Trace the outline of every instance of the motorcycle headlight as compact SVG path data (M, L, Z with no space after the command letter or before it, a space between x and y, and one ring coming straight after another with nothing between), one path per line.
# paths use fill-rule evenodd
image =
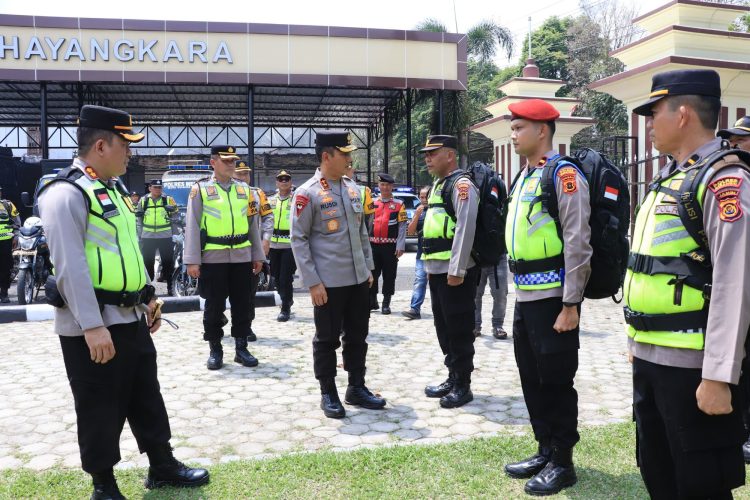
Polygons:
M25 250L29 251L34 249L34 239L29 238L25 238L21 237L19 241L19 245L21 250Z

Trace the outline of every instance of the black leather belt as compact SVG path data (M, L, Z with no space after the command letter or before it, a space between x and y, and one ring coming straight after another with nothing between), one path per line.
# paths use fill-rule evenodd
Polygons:
M236 235L232 236L218 237L206 236L206 244L232 245L237 245L248 241L248 237L247 233L242 235Z
M112 305L120 307L134 307L141 304L148 304L155 296L155 288L151 285L147 285L139 291L131 292L117 292L95 289L95 293L97 301L100 305Z
M508 262L510 271L514 274L521 274L519 275L558 270L564 268L564 257L562 254L557 256L535 260L517 260L509 259Z

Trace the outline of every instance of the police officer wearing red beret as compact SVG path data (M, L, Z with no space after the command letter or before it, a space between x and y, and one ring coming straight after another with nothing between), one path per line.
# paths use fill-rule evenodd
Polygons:
M525 484L525 492L534 495L554 494L578 481L572 459L573 448L580 438L577 429L577 393L573 385L578 363L580 305L590 272L591 247L589 243L591 230L588 222L590 217L589 190L585 177L574 164L562 158L552 145L558 111L548 103L539 99L531 99L508 106L512 113L511 138L517 153L526 157L527 162L511 188L505 238L516 291L513 326L514 348L524 396L538 448L537 453L528 459L504 466L506 473L515 478L532 478ZM544 167L549 164L554 168L554 184L559 207L560 229L541 203L541 178Z

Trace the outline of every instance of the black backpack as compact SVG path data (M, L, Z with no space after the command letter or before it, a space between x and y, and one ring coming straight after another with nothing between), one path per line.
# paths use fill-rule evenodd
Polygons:
M479 193L479 203L474 240L471 253L472 259L481 267L497 265L500 261L502 255L506 253L505 240L505 222L504 209L506 205L507 191L504 183L493 169L480 162L475 162L466 171L460 170L446 177L442 195L446 213L455 221L455 212L451 194L456 181L461 178L469 178L477 188Z
M589 185L591 212L589 222L591 229L590 242L593 252L590 263L591 267L591 275L584 292L584 297L591 299L599 299L609 297L618 302L614 297L623 284L628 261L629 247L628 234L630 222L630 199L627 181L621 171L604 155L591 149L585 148L574 153L573 157L559 156L545 166L541 176L541 196L542 210L547 212L555 221L559 237L562 241L562 229L559 218L558 202L555 188L554 179L558 164L562 162L572 163L583 173Z

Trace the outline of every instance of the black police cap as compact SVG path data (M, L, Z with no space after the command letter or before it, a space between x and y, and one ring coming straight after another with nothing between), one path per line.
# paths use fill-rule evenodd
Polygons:
M392 184L395 183L395 180L390 174L386 173L379 173L378 176L379 180L383 182L390 183Z
M442 147L446 147L454 149L458 149L457 140L456 136L446 135L429 135L424 147L420 151L421 153L438 149Z
M750 135L750 116L744 116L737 121L732 128L724 129L718 131L717 136L728 140L731 136L746 136Z
M110 131L120 136L129 142L134 143L140 142L146 135L140 133L133 134L132 116L126 112L119 110L100 106L90 105L86 105L81 108L77 126Z
M163 187L163 183L161 179L155 179L150 182L150 186L155 187Z
M219 145L211 147L211 155L219 156L222 159L233 159L238 160L241 158L237 155L236 150L233 146L225 145Z
M692 95L721 98L720 78L718 72L711 70L693 69L691 70L678 70L659 73L653 76L651 90L648 101L634 109L634 113L644 116L652 116L651 110L654 103L666 97L678 95Z
M352 144L352 134L345 131L328 131L324 132L317 132L315 142L316 148L333 147L344 153L348 153L357 149L356 145Z

